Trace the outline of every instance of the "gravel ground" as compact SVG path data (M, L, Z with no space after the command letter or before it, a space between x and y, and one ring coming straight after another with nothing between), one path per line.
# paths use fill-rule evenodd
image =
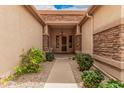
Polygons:
M79 71L79 67L76 61L74 60L73 60L69 62L70 65L73 73L76 81L78 85L79 88L85 88L83 85L83 81L81 79L81 73L83 72ZM103 74L104 76L104 80L101 82L103 83L107 82L109 80L109 76L108 78L105 74ZM91 70L95 70L96 69L93 65L91 68Z
M9 85L5 88L43 88L45 84L45 83L47 80L50 72L55 61L55 60L52 62L45 62L41 64L41 68L42 68L40 72L36 73L25 74L17 78L13 81L9 81L8 84ZM83 83L81 79L81 73L83 72L79 71L79 67L76 61L74 60L72 60L72 58L70 57L68 58L71 60L73 61L70 61L69 62L71 68L74 75L74 77L79 88L83 87L84 89ZM105 82L109 80L109 78L105 75L104 74L105 80L102 82ZM95 67L91 67L91 69L96 69ZM0 87L2 87L1 85Z
M73 60L69 62L70 65L73 73L78 86L79 88L83 87L81 85L82 80L81 79L81 73L83 72L79 71L79 67L76 61L74 60Z
M45 83L47 80L50 72L54 63L54 61L52 62L45 62L41 64L41 71L37 73L33 73L21 75L21 76L12 81L10 81L8 82L8 86L6 87L11 88L43 88Z

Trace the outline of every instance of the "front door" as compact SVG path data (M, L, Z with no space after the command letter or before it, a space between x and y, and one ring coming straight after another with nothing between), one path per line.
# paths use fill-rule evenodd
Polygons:
M54 41L53 44L55 44L55 48L53 49L55 53L73 53L73 36L71 35L59 36L61 35L56 35L56 45Z
M67 52L67 37L66 36L62 36L61 42L62 40L61 46L62 44L61 48L62 53L63 52Z

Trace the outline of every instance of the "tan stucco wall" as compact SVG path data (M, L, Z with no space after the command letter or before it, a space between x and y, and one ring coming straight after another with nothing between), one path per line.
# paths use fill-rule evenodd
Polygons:
M98 9L94 15L94 33L98 32L104 29L110 28L113 23L115 25L120 23L119 20L120 22L121 12L121 6L119 5L104 5L102 6Z
M124 5L121 5L121 18L124 18Z
M82 34L82 52L84 53L88 53L92 55L93 49L93 41L92 36L93 38L92 34L93 36L92 25L92 19L88 19L85 23L86 24L83 24L81 28Z
M24 6L0 6L0 75L7 72L7 73L13 70L13 69L19 62L19 56L22 52L23 48L26 52L26 50L32 47L42 48L42 27L40 23L30 14Z
M121 23L124 24L124 5L122 5L121 8Z

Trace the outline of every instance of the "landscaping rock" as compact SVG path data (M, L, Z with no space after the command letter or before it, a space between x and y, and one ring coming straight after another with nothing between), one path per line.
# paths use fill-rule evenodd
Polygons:
M48 77L54 63L55 62L42 62L44 63L40 63L42 64L40 65L42 70L40 72L36 73L30 73L22 75L15 79L13 80L15 81L8 81L7 86L4 86L0 85L0 87L13 88L43 88L46 81Z
M79 71L79 67L76 61L75 60L71 60L69 63L71 67L73 73L76 81L78 85L78 87L82 87L80 86L80 82L82 82L81 78L80 74L81 76L81 71Z

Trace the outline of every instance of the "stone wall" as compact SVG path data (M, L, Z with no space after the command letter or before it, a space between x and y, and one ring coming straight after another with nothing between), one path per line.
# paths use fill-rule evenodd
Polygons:
M96 66L105 72L119 80L124 81L124 62L123 64L124 58L124 24L122 25L123 24L116 26L109 29L105 30L101 32L99 32L93 35L93 44L94 42L93 50L95 62L94 61L95 66Z
M49 36L47 35L43 35L43 49L44 51L48 51L49 49Z
M121 33L120 36L120 50L119 48L121 56L121 61L124 61L124 24L120 26Z
M75 35L75 39L74 43L75 49L75 53L79 53L81 50L81 38L82 40L81 35Z
M121 29L121 25L118 26L114 27L113 27L109 29L103 31L95 34L93 36L93 42L94 44L93 49L93 53L97 55L103 56L108 58L112 58L112 59L120 61L121 60L120 47L120 37Z

